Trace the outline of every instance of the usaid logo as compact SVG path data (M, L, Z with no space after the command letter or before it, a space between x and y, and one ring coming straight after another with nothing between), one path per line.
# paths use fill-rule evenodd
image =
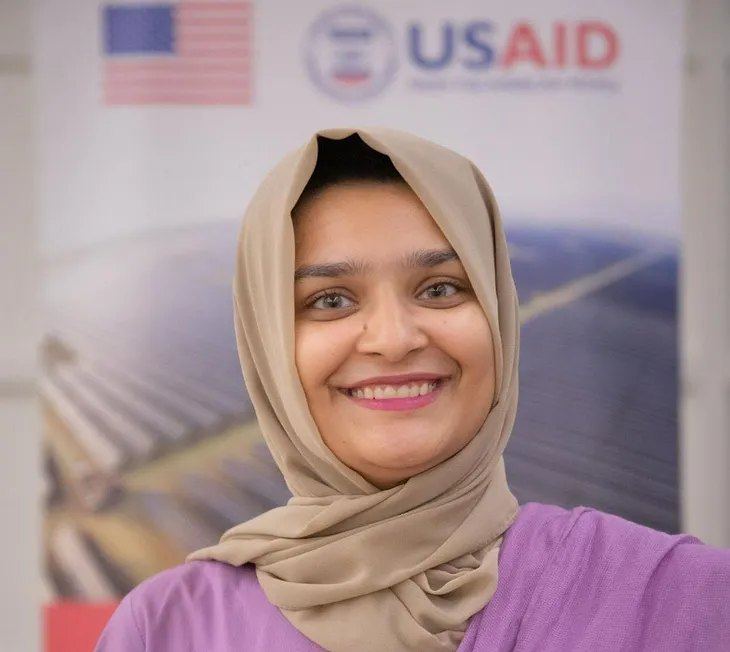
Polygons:
M556 92L615 91L620 85L616 74L621 52L621 42L618 32L608 23L598 20L518 21L502 24L480 18L468 20L407 20L394 31L382 17L367 7L348 5L334 8L319 16L311 26L306 40L305 61L313 84L332 97L346 102L373 99L392 83L400 63L400 84L417 92Z
M337 99L345 101L358 101L374 97L387 87L394 77L397 66L397 55L395 39L389 26L378 14L368 8L360 6L341 6L323 14L311 26L306 43L304 58L312 82L324 92Z

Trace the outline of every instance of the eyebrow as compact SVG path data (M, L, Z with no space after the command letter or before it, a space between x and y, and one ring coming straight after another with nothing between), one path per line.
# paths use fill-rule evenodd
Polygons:
M348 260L340 262L303 265L298 267L295 271L295 282L309 278L336 278L346 276L362 275L371 269L372 265L361 260ZM417 250L404 257L401 262L403 267L412 269L421 268L434 268L451 261L459 260L458 255L451 247L442 249L426 250Z

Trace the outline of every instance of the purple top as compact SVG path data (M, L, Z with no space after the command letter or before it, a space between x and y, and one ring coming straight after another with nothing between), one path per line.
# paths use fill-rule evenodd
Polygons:
M458 652L730 652L730 550L713 549L688 536L670 536L588 508L570 510L530 503L522 507L519 518L508 532L500 552L498 590L488 605L472 619ZM141 584L122 601L99 641L96 652L323 652L321 648L302 635L265 597L252 566L234 567L216 562L194 562L165 571Z

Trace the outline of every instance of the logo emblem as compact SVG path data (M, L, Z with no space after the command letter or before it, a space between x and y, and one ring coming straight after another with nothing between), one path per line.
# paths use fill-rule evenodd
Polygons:
M397 66L397 56L395 42L390 27L379 15L368 8L350 5L336 8L321 15L310 27L305 55L305 62L312 81L320 90L337 99L344 101L360 101L373 98L386 88L394 77Z

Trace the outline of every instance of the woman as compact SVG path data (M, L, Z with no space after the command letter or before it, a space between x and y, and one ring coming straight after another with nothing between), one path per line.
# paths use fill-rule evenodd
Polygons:
M293 494L289 503L228 531L219 544L191 555L190 562L149 579L125 598L100 640L97 652L276 652L431 652L730 651L730 551L713 550L686 536L669 536L592 510L518 504L508 489L502 455L513 425L517 403L518 306L500 215L490 188L474 165L454 152L406 134L387 130L326 130L281 162L263 182L243 219L234 286L236 335L244 376L266 441Z

